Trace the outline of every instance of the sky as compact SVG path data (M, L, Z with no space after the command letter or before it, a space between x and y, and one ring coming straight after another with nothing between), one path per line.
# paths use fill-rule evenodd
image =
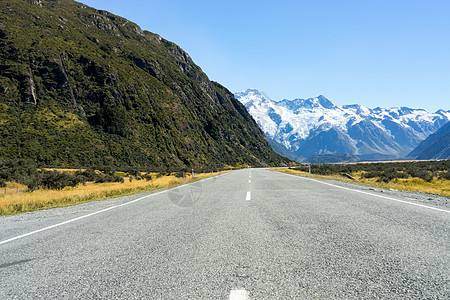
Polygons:
M444 0L291 0L266 1L262 0L229 0L223 1L195 0L81 0L85 4L112 12L127 18L149 31L157 33L181 46L211 79L219 82L234 92L252 88L259 89L275 100L313 97L319 95L324 95L338 105L357 103L372 107L410 106L434 111L440 108L450 110L450 1Z

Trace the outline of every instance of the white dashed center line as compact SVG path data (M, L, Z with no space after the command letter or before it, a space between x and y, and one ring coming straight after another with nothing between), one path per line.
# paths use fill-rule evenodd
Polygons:
M246 200L249 201L251 200L251 193L249 190L246 195Z
M250 300L249 293L244 289L236 289L231 291L229 296L229 300Z

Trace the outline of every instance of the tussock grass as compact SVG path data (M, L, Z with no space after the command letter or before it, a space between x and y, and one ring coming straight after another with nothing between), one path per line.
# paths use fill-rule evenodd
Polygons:
M196 181L222 173L220 171L215 173L204 173L196 174L195 177L189 176L178 178L173 175L158 177L150 181L142 180L130 180L126 177L124 183L115 182L111 183L88 183L74 187L68 187L61 190L55 190L41 189L31 192L27 191L25 186L19 185L15 183L8 183L8 188L0 188L0 215L9 215L38 210L73 205L85 202L136 193L138 192L149 191L171 187Z
M413 177L409 178L398 178L394 179L389 182L381 182L376 178L364 178L363 176L364 172L356 172L352 173L354 180L349 179L339 175L322 175L310 174L307 172L284 168L275 168L271 170L290 174L321 179L331 179L345 182L358 183L370 186L386 189L393 189L401 191L418 192L438 195L450 197L450 180L434 178L432 181L428 182L420 178Z

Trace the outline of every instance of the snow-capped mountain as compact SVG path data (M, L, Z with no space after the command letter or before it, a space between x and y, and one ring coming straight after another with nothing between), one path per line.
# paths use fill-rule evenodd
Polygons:
M447 123L438 130L423 141L410 153L410 156L417 159L450 159L450 123Z
M296 160L320 160L325 158L332 161L349 160L392 159L404 157L422 141L450 120L450 111L439 110L433 114L424 110L405 107L396 108L369 108L359 104L338 106L324 96L319 96L314 98L274 101L258 90L250 89L235 94L236 98L244 105L265 133L269 141L277 152Z

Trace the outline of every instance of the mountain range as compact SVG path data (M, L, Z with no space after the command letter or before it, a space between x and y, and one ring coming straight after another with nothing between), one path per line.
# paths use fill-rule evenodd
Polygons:
M450 120L450 111L441 110L431 113L425 110L406 107L380 108L370 108L357 104L338 106L322 95L314 98L274 101L258 90L249 89L243 92L235 93L236 98L240 100L264 132L273 149L283 155L297 161L316 161L325 162L394 159L406 158L423 141Z
M426 139L417 146L410 154L410 156L419 159L450 159L450 122L443 126L436 132L432 134Z
M274 165L288 161L272 151L262 132L241 103L224 86L209 80L205 74L180 47L156 34L143 30L132 22L119 16L69 0L48 1L42 0L1 0L0 17L0 159L32 159L42 166L66 166L79 167L112 166L117 168L134 167L153 169L203 168L208 166L246 164L258 166Z

